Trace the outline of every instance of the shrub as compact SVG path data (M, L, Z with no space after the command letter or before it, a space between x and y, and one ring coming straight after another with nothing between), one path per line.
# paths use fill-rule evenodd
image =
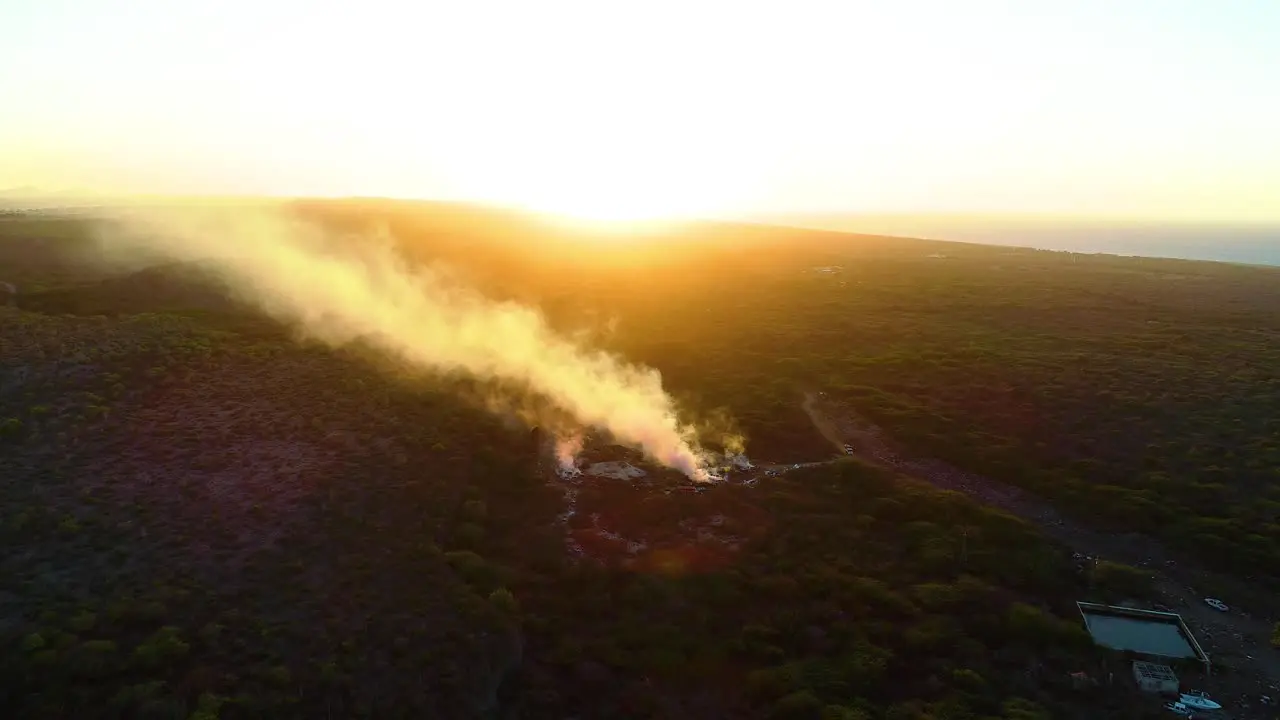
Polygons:
M487 514L487 507L484 501L480 500L469 500L463 504L462 511L464 516L472 520L480 521L486 518Z
M211 693L204 693L199 697L196 708L188 718L188 720L218 720L221 707L226 701L226 699Z
M8 418L0 422L0 438L11 437L16 437L22 431L23 425L19 419L15 418Z
M823 711L823 703L811 692L805 690L792 693L779 700L773 707L769 716L781 720L819 720Z
M87 678L100 678L108 676L118 671L122 667L116 643L104 640L86 641L73 650L68 658L69 669L77 676Z
M497 570L482 557L475 552L465 551L453 551L445 554L445 559L453 570L466 582L474 587L482 589L494 588L497 584Z
M870 720L870 715L859 709L834 705L829 705L822 709L821 720Z
M1152 577L1149 573L1134 567L1107 561L1098 561L1093 569L1092 578L1096 587L1104 593L1114 597L1142 599L1150 596L1152 591Z
M45 648L47 644L43 636L38 633L31 633L25 637L22 645L25 652L33 652L41 650Z
M507 588L500 588L489 594L488 601L498 610L509 616L517 616L519 613L519 606L518 602L512 593Z
M188 644L180 639L177 627L167 626L157 631L142 644L136 647L134 653L135 661L144 668L153 669L161 667L180 660L186 656L190 648Z
M477 524L469 522L464 522L459 525L456 532L456 537L459 544L468 547L474 547L484 540L485 536L485 532L484 528Z

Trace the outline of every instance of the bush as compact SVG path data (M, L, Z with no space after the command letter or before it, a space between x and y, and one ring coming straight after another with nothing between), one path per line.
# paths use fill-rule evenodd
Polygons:
M487 590L496 588L498 577L497 570L481 556L474 552L465 551L453 551L445 554L445 559L453 570L466 582L474 587Z
M188 720L218 720L221 707L226 701L226 699L211 693L204 693L199 697L196 708L188 718Z
M276 687L281 688L288 687L292 681L292 675L289 669L282 665L277 665L261 671L260 676L264 681Z
M799 685L799 673L796 667L790 666L771 668L752 671L747 678L748 690L754 695L761 698L778 698L786 695L797 689Z
M1049 720L1050 714L1034 702L1021 698L1012 698L1003 704L1003 717L1007 720Z
M82 611L70 619L69 625L76 633L85 633L91 630L95 627L97 620L96 614L88 611Z
M486 534L484 528L476 523L468 522L464 522L459 525L456 532L456 538L459 545L467 547L474 547L480 544L484 539Z
M191 647L179 637L179 632L176 627L166 626L157 631L142 644L135 648L134 655L135 661L142 667L146 669L156 669L185 658Z
M119 671L122 665L118 652L118 648L115 642L103 640L96 640L83 643L71 652L67 660L71 672L78 677L89 678L102 678L113 674Z
M821 720L870 720L870 715L859 709L834 705L829 705L822 709Z
M498 610L509 616L514 617L519 615L519 606L518 602L512 593L507 588L500 588L489 594L488 601Z
M792 693L779 700L773 707L770 713L770 717L780 720L820 720L824 707L821 701L810 691L805 690Z
M464 517L474 521L481 521L485 519L487 515L487 507L485 502L481 500L469 500L463 504L462 510Z
M1148 572L1123 564L1099 560L1093 568L1092 579L1096 587L1109 597L1123 599L1146 599L1152 594L1152 576Z
M31 633L24 638L22 646L24 651L29 652L35 652L44 649L47 645L46 641L42 635L38 633Z
M15 437L19 435L23 428L22 422L16 418L8 418L0 422L0 438L11 437Z

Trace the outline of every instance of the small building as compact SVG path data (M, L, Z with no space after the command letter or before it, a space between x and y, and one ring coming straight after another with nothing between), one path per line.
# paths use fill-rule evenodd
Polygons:
M1140 689L1146 692L1170 695L1177 694L1180 687L1179 682L1171 667L1166 665L1136 660L1133 664L1133 674Z

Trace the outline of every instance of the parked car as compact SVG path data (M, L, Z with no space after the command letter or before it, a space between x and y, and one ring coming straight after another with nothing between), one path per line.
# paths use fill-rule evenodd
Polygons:
M1204 598L1204 602L1211 607L1222 612L1228 612L1229 608L1225 603L1218 599L1214 598Z

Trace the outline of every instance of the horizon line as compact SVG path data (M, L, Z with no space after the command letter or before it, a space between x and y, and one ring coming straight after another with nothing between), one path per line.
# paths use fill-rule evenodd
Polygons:
M1280 227L1280 218L1223 218L1155 217L1148 215L1113 213L1077 213L1043 210L892 210L811 208L778 210L749 210L730 212L687 213L650 219L620 220L619 224L677 222L723 221L790 225L795 222L840 222L854 220L912 220L959 223L1018 223L1060 225L1083 225L1257 227ZM164 202L234 203L319 201L324 202L395 202L466 206L559 218L568 214L552 211L542 211L517 204L473 198L441 196L433 197L396 195L254 193L250 194L226 193L110 192L83 190L43 190L29 185L0 189L0 210L41 210L142 202ZM3 207L27 202L36 203L38 207Z

